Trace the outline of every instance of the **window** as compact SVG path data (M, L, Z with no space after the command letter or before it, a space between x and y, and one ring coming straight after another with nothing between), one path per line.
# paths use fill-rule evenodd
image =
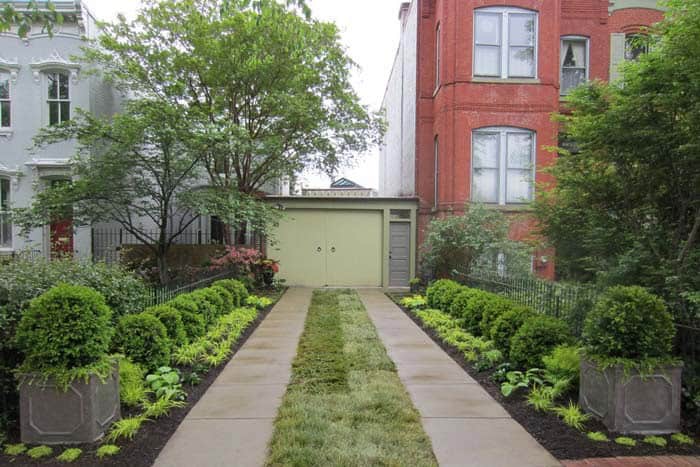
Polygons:
M637 60L640 55L645 54L649 52L649 46L647 41L647 37L643 34L628 34L625 38L625 59L632 61Z
M7 73L0 72L0 128L7 128L11 127L11 98L10 79L10 75Z
M537 14L527 10L513 8L498 7L477 9L475 12L474 76L504 78L536 78L536 56Z
M473 132L472 159L472 200L480 202L499 204L526 203L533 199L533 180L535 136L533 132L514 128L499 128L480 129Z
M439 202L439 141L437 135L434 139L434 205L437 209Z
M59 72L47 73L48 91L49 121L49 125L56 125L70 120L70 92L69 77L68 73Z
M589 72L588 67L589 56L588 47L588 39L579 37L564 37L561 42L561 84L560 93L564 95L568 94L570 90L587 81Z
M10 180L5 178L0 178L0 248L12 248L12 225L10 221Z
M441 56L441 27L439 23L436 30L436 59L435 82L435 88L436 92L440 85L440 78Z

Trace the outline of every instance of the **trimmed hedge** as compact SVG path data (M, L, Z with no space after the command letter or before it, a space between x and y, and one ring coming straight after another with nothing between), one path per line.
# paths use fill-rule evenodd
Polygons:
M471 300L481 292L480 290L466 287L464 287L457 293L452 301L452 303L448 312L451 316L457 319L464 319L469 309Z
M489 293L490 299L485 302L482 311L482 318L479 326L482 335L488 338L491 334L491 330L496 320L505 313L517 307L515 303L501 296Z
M640 360L651 358L663 358L671 355L675 330L672 317L661 298L651 294L641 287L631 287L617 286L609 289L602 295L586 319L583 332L583 338L589 354L606 358L618 358Z
M223 303L223 310L222 314L226 314L232 311L234 308L240 306L235 304L235 300L231 292L221 286L216 285L212 285L209 289L213 290L218 294L221 299Z
M429 308L432 308L440 310L444 312L449 312L451 304L455 297L464 287L452 280L448 279L441 279L436 281L427 288L426 295Z
M511 340L527 319L535 316L535 311L528 307L520 306L515 306L501 314L492 325L489 335L493 341L497 349L501 350L504 355L510 355Z
M496 296L493 294L480 290L476 290L469 302L468 308L463 311L463 326L467 331L476 336L480 336L482 334L481 325L484 310Z
M205 292L206 289L198 289L186 295L197 304L199 314L204 318L207 325L214 323L216 319L220 314L220 309L223 304L220 297L214 291Z
M566 323L559 319L544 315L536 315L526 320L511 340L510 357L512 363L518 367L525 368L542 368L542 357L548 355L556 346L573 343L573 338Z
M170 364L171 343L167 335L167 330L160 320L150 313L140 313L122 317L117 324L116 334L113 343L113 348L120 353L124 354L131 361L152 370Z
M246 287L241 281L233 279L223 279L225 280L220 280L213 283L212 286L218 286L222 287L230 292L233 298L234 307L237 307L245 305L245 299L248 297L249 293Z
M32 371L39 371L51 369L72 369L86 367L103 359L107 354L114 330L111 325L111 311L101 294L87 287L64 284L59 284L30 302L29 308L24 314L19 324L16 335L17 342L25 353L25 369Z
M205 334L206 330L206 318L199 310L198 301L189 294L185 294L177 296L165 304L179 310L188 339L192 340Z
M166 304L151 307L144 310L144 313L149 313L153 315L166 327L167 335L173 345L178 346L186 344L188 340L186 331L182 319L181 314L177 309Z

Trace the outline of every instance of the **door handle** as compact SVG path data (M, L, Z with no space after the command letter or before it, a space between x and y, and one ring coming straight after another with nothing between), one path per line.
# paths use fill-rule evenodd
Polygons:
M320 253L321 251L322 253L322 249L319 245L316 250L316 251Z
M331 252L334 253L335 253L336 249L335 247L331 247Z

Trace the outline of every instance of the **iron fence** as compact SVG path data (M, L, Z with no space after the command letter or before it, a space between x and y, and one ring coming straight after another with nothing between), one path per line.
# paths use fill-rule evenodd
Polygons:
M222 272L217 272L189 283L173 283L160 286L153 286L149 288L149 294L147 306L153 306L162 304L177 297L178 295L191 292L200 288L208 287L214 282L219 280L235 278L239 275L237 269L228 269Z

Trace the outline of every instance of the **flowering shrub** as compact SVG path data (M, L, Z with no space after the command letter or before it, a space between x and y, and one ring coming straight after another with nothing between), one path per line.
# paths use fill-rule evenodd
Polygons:
M211 269L219 269L232 267L240 269L243 272L252 273L256 265L260 263L263 259L263 254L259 250L250 248L244 248L233 246L227 246L225 254L218 258L212 259L211 264Z

